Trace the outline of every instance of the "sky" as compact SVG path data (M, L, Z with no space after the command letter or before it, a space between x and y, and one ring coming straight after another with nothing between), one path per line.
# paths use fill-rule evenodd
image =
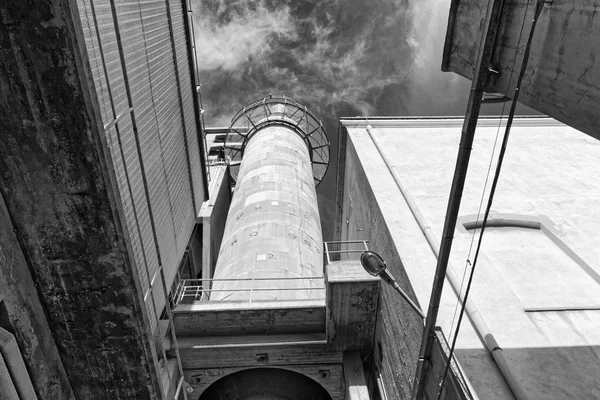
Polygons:
M331 143L331 158L329 171L317 190L325 240L332 240L335 211L335 168L338 124L341 117L356 116L464 116L471 82L455 74L441 72L441 60L450 0L203 0L193 0L195 39L206 126L227 126L234 114L246 104L271 94L291 96L304 104L323 121Z

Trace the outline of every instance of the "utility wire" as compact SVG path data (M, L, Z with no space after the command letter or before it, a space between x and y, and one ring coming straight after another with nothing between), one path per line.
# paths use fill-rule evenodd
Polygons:
M479 226L480 217L485 197L486 190L488 185L491 169L496 151L497 144L503 117L505 112L506 102L503 102L496 133L484 184L478 209L476 220L476 226ZM449 340L453 339L452 333L459 308L460 303L460 294L462 293L464 285L468 267L471 263L470 259L472 252L476 231L477 230L473 230L467 257L463 271L460 287L458 293L458 297L453 314L452 322L450 328L450 335ZM523 34L525 23L527 19L526 16L528 12L530 1L528 0L526 6L517 44L515 52L515 57L507 85L507 93L510 88L514 74L514 69ZM504 2L501 7L504 8Z
M465 311L466 304L471 287L474 273L481 247L484 233L490 213L506 150L513 120L524 75L528 64L530 51L536 24L544 4L544 0L537 0L535 12L530 31L516 85L515 92L509 113L504 136L500 151L496 169L489 196L484 217L481 228L474 259L471 270L458 320L456 332L453 339L447 363L437 396L437 400L439 400L442 392L454 352L458 334Z

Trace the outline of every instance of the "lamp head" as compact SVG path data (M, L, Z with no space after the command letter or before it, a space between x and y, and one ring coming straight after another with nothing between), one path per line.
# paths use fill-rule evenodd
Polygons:
M363 267L368 273L374 276L380 276L386 268L386 263L378 254L371 251L366 251L361 254L360 260Z
M363 267L369 274L380 277L389 284L394 284L395 280L391 274L387 271L387 267L385 261L378 254L371 251L366 251L361 254L360 260Z

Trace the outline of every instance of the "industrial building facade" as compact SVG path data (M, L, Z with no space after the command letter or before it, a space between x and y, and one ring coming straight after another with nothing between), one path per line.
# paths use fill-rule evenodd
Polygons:
M419 361L424 318L362 267L358 256L367 249L381 254L406 294L419 305L427 306L439 243L431 239L441 232L461 118L423 119L348 118L340 122L338 149L331 149L320 119L289 96L268 96L246 106L235 115L219 150L225 157L209 162L198 84L189 1L35 0L0 4L0 194L0 394L7 399L226 399L267 398L355 400L411 398L418 363L427 363L423 399L599 398L597 357L599 258L594 242L600 219L593 203L600 198L598 142L549 118L518 119L500 195L495 204L479 270L453 360L449 358L449 343L455 332L454 316L462 294L461 273L467 268L473 232L481 228L479 202L494 152L495 136L504 121L481 118L456 236L431 354ZM338 151L336 212L335 241L323 243L315 188L328 172L329 151Z
M600 165L600 142L551 118L517 118L513 124L511 140L469 299L468 318L462 323L455 354L473 398L488 399L515 399L514 388L497 366L491 354L500 350L529 399L597 398L600 392L597 363L600 268L600 254L596 242L600 215L595 205L600 197L600 181L595 173ZM426 232L430 229L433 238L441 236L449 187L463 120L456 118L394 119L358 118L341 120L338 178L337 222L336 233L340 240L369 240L371 249L383 257L403 288L424 307L429 301L439 242L429 242ZM469 251L473 237L482 223L480 205L489 165L496 163L498 148L492 157L497 133L507 121L487 117L479 122L457 226L438 322L449 341L455 335L457 313L466 288L465 271L469 272L475 248ZM382 352L380 370L391 393L398 393L399 398L410 398L412 377L417 359L421 323L417 314L406 304L398 304L394 290L382 287L376 342ZM498 349L485 347L491 340L498 345ZM441 374L432 378L441 383Z
M39 398L180 398L185 388L177 356L165 355L175 337L169 318L169 297L181 264L186 261L201 206L208 197L208 183L202 135L202 122L197 94L188 2L160 0L156 2L87 1L34 1L2 5L2 137L1 141L3 257L1 291L3 328L15 336L28 369L32 387ZM15 385L21 399L32 397Z
M380 282L362 269L358 260L338 260L339 250L324 247L314 189L328 169L329 144L321 122L303 106L287 97L265 98L242 110L234 119L226 143L230 170L241 169L234 195L229 194L229 173L223 165L212 166L210 183L194 74L193 46L185 3L170 1L137 2L93 1L36 2L2 7L2 44L6 49L2 75L2 192L2 267L0 273L3 363L0 369L4 394L11 399L49 398L134 399L226 398L234 386L238 397L261 395L336 399L384 396L382 377L369 371ZM230 198L234 212L227 215Z

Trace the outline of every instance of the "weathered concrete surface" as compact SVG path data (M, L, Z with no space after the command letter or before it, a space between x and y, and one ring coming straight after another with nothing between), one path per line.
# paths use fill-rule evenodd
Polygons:
M401 253L402 248L395 243L393 232L389 229L390 224L381 207L390 206L381 203L381 193L377 191L385 183L387 169L376 171L369 169L367 176L365 164L371 167L378 166L377 160L362 159L359 155L361 151L353 141L348 140L345 154L343 212L342 225L339 240L369 240L369 248L379 254L386 260L388 268L397 280L402 289L414 299L415 295L410 281L402 265ZM423 328L422 320L406 302L400 301L398 293L389 285L381 285L374 344L374 361L369 359L370 367L375 368L377 364L383 378L389 398L394 399L409 399L410 397ZM393 208L399 198L390 198Z
M71 385L77 398L98 399L114 398L127 399L157 397L153 367L149 362L151 351L143 317L143 302L129 261L121 224L115 204L114 184L106 160L106 146L100 133L99 107L93 95L77 11L72 1L31 0L0 3L0 48L2 52L0 70L0 189L29 267Z
M596 59L600 54L600 19L596 18L598 4L590 1L555 0L545 4L537 24L532 44L530 57L520 92L519 102L531 107L600 140L600 65ZM496 47L491 67L500 72L499 76L491 76L486 91L502 93L510 97L514 96L514 91L533 17L535 1L505 0ZM442 70L454 72L472 80L480 39L480 27L484 20L489 1L469 0L452 0L442 66Z
M600 270L600 250L597 246L600 216L597 206L600 196L600 142L550 119L515 119L493 210L501 214L513 214L548 218L559 239L581 259L577 261L537 229L495 228L486 233L470 296L502 348L511 366L532 399L599 398L600 390L598 381L600 345L598 317L600 300L596 275ZM344 206L352 199L353 209L346 232L372 240L371 248L384 254L391 269L399 262L389 260L390 247L398 252L404 271L399 280L408 279L418 301L426 310L437 261L386 166L365 129L365 122L345 121L349 139L346 161L367 176L361 185L348 182ZM370 121L376 137L411 194L435 235L441 236L462 123L461 119L406 120ZM512 394L470 323L464 319L457 344L457 355L463 369L479 399L513 399ZM480 203L499 120L481 120L476 136L459 217L476 214ZM473 231L456 229L451 262L461 276L474 254L469 252ZM447 282L443 293L438 322L450 341L454 333L453 320L457 304L456 296ZM379 247L381 229L372 229L371 216L363 211L378 208L389 232L389 247ZM388 333L396 338L407 333L396 327ZM373 198L364 203L361 192L373 191ZM546 309L548 311L524 311L530 308ZM346 176L354 173L347 168Z
M322 234L309 149L303 138L292 129L282 124L262 127L250 137L244 152L216 266L210 300L273 300L324 299Z
M207 281L212 278L223 236L228 212L231 201L231 191L229 177L228 167L223 165L210 166L210 171L211 179L209 187L209 199L203 203L198 215L197 222L202 224L201 243L197 243L192 248L194 258L196 265L196 273L200 273L203 280L203 287L210 288L210 281Z
M29 369L33 385L38 397L42 399L75 399L73 392L54 341L26 261L4 202L0 197L0 326L14 334L24 360Z
M369 352L371 347L374 333L381 281L379 277L372 276L366 272L358 260L350 261L333 261L326 266L327 336L329 348L345 351L355 350Z
M324 299L317 300L258 302L251 303L241 302L195 302L191 304L179 304L173 311L174 324L178 335L182 337L227 335L236 334L266 334L289 333L324 332L325 328L326 309Z

